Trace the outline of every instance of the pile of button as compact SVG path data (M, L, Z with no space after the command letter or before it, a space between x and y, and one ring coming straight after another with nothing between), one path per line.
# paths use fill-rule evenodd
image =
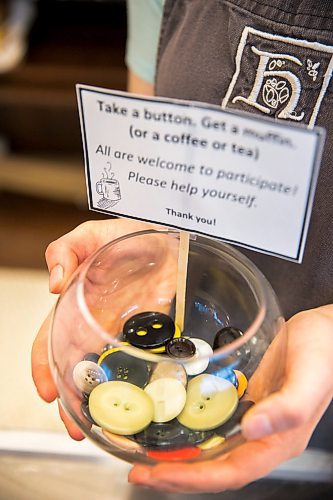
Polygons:
M101 428L110 441L126 449L146 451L149 456L161 460L186 459L198 456L203 450L218 446L240 421L245 412L253 403L249 401L240 401L247 387L247 379L241 371L227 367L223 369L215 362L210 362L214 349L230 342L243 333L234 327L225 327L216 334L212 348L204 339L183 337L171 317L162 313L149 311L134 315L125 323L122 334L122 347L105 346L101 354L89 353L74 367L73 378L75 385L82 394L81 410L85 418ZM161 362L153 363L126 353L126 344L161 355Z

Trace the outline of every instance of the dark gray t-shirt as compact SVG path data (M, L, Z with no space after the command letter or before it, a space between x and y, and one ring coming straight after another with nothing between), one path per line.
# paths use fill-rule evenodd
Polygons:
M156 80L156 94L160 96L200 101L224 106L228 109L249 112L311 127L315 125L324 126L327 136L315 197L303 262L299 264L250 251L241 250L258 266L270 281L278 296L284 313L287 318L298 311L326 304L333 303L333 182L333 86L332 81L333 59L333 1L327 0L166 0L158 53ZM328 426L333 420L332 406L314 437L314 445L333 448L332 432L327 431Z

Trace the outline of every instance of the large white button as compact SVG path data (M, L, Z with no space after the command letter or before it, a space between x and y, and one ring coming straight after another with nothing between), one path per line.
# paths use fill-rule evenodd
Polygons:
M139 387L129 383L121 381L109 381L94 388L89 397L89 410L92 418L98 425L112 433L123 435L129 435L137 433L141 431L149 425L153 418L154 412L154 407L152 401L148 395Z
M173 419L181 412L184 407L186 399L186 391L182 383L176 379L172 378L159 378L146 386L144 390L152 400L154 407L154 411L153 422L167 422Z
M213 429L219 426L230 418L236 409L238 404L238 398L237 391L234 385L229 381L210 374L202 374L189 381L187 388L187 397L185 406L183 410L177 418L181 424L195 430L208 430Z
M211 346L205 341L201 339L197 338L191 338L192 343L196 346L196 351L194 355L190 361L184 361L184 367L188 375L196 375L201 373L205 371L209 363L209 359L213 354L213 350Z
M102 368L96 363L92 361L85 360L80 362L74 367L73 372L73 379L76 386L82 393L90 394L93 389L98 385L102 383L108 381L107 376Z

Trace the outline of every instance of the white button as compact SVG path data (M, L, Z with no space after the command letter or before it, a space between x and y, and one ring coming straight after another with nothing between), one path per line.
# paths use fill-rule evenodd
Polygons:
M168 422L177 416L183 410L186 400L186 391L182 383L176 379L172 378L159 378L146 386L144 390L150 397L154 406L154 411L153 422Z
M73 379L76 386L82 393L90 394L93 389L98 385L104 382L107 382L107 376L102 368L96 363L92 361L85 360L80 362L74 367L73 374Z
M156 365L150 378L150 383L161 378L173 378L178 380L182 383L185 387L187 383L187 376L184 367L180 364L170 361L161 361Z
M197 338L191 338L190 340L193 342L196 348L196 352L191 360L187 362L184 361L184 367L188 375L197 375L205 371L208 366L209 362L209 358L213 355L213 350L211 346L205 341L201 339Z

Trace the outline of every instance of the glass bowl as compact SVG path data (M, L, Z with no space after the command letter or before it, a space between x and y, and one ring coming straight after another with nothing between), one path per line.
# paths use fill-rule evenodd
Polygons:
M241 431L241 418L250 407L280 387L283 378L286 341L284 320L274 292L262 273L240 252L222 242L201 236L190 235L185 293L181 296L178 271L179 265L180 231L171 230L148 230L131 234L106 244L81 265L58 300L53 315L50 338L50 363L61 404L85 435L109 453L127 461L153 464L162 461L198 461L216 458L243 442Z

